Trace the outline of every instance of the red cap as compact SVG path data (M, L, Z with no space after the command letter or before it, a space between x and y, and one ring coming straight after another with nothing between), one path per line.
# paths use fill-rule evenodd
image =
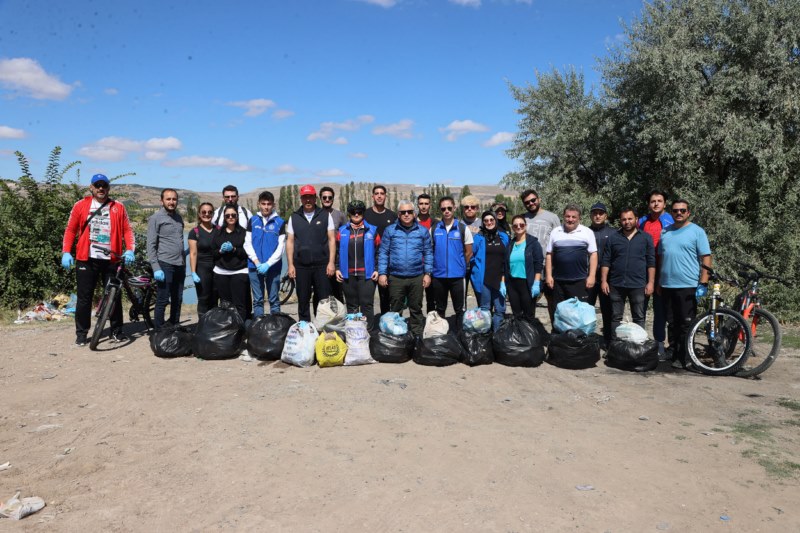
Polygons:
M316 192L315 188L311 185L304 185L304 186L300 188L300 196L308 195L312 195L316 196Z

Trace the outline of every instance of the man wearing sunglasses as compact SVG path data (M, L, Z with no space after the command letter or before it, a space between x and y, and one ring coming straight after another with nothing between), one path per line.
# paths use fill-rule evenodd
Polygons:
M249 210L239 203L239 197L238 188L233 185L226 185L222 191L223 201L221 205L216 211L212 220L212 224L220 227L225 225L223 214L224 210L227 205L238 205L238 223L245 230L252 214Z
M179 325L185 276L184 231L184 222L177 210L178 194L173 188L162 189L161 196L162 208L149 218L147 236L147 257L152 267L157 285L153 322L157 329L163 326L166 307L170 306L169 324Z
M448 294L452 301L454 312L460 324L465 310L465 280L472 255L473 235L464 223L455 218L455 203L452 197L446 196L439 199L439 207L443 218L430 229L433 252L433 277L431 285L435 296L435 309L440 316L444 317L447 306Z
M545 258L550 238L550 235L553 230L561 225L559 218L556 214L541 208L541 198L537 191L533 189L526 189L519 195L527 212L524 215L527 225L527 233L536 238L542 248L542 257ZM552 295L552 289L545 283L542 287L542 292L546 299L548 306L548 312L552 323L555 310L555 301Z
M332 218L336 234L338 235L339 228L347 223L347 218L343 212L333 207L335 196L334 190L329 186L324 186L319 190L319 195L323 210L327 212ZM334 276L329 278L330 288L330 294L342 303L344 299L342 284Z
M700 265L713 266L710 245L705 231L699 226L691 222L689 206L687 200L679 199L672 203L671 210L674 223L663 231L657 250L660 260L661 267L658 286L666 308L669 345L672 349L673 368L686 368L690 364L686 357L685 341L689 325L696 316L698 300L707 294L708 271Z
M77 283L77 301L75 317L76 337L75 345L84 346L87 342L87 337L90 327L93 294L99 279L105 284L116 269L117 257L121 255L126 264L134 263L135 240L124 205L109 198L110 182L104 174L97 174L92 177L89 189L91 194L77 202L72 208L62 243L62 267L68 270L75 264ZM118 302L111 317L112 340L126 340L122 330L123 321L122 307ZM74 260L71 251L74 244L77 247ZM126 250L123 254L123 240ZM117 296L121 298L121 291Z
M416 335L422 335L424 324L424 316L421 309L423 290L431 284L431 275L433 264L433 256L429 231L416 222L413 204L409 201L401 201L398 206L399 217L397 222L388 226L381 239L378 260L379 285L388 288L390 296L390 311L401 312L407 303L410 312L409 329Z

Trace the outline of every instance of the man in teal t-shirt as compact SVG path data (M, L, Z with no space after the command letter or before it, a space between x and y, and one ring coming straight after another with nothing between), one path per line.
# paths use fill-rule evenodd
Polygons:
M672 202L673 225L663 231L658 247L661 267L658 288L665 302L668 327L669 344L673 354L673 366L687 368L685 343L688 327L696 316L698 299L706 295L707 289L708 272L700 265L712 266L712 261L710 245L705 231L699 226L689 221L690 214L688 201L680 199Z

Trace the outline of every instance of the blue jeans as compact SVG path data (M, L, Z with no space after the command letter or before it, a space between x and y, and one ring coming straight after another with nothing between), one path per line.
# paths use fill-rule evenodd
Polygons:
M666 339L666 325L667 321L666 317L668 304L664 301L663 296L654 292L652 296L646 296L644 304L645 317L651 297L653 302L653 326L652 330L654 340L658 342L664 342Z
M500 293L499 289L493 289L485 285L484 285L480 293L480 301L479 299L480 308L488 311L492 311L493 331L497 331L503 319L505 312L505 297Z
M264 314L264 293L266 289L271 314L280 312L279 292L281 268L280 262L269 269L266 274L258 274L257 270L251 269L248 271L253 299L253 316L256 318Z
M178 325L180 321L182 298L186 273L186 269L185 265L172 265L164 263L159 264L165 275L165 281L156 283L156 299L153 318L155 327L158 328L164 325L165 321L165 312L167 305L170 305L170 315L169 322L174 325Z

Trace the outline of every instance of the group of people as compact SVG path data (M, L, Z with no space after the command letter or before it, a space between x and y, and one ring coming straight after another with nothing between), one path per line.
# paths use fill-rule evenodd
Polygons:
M671 358L676 366L687 366L684 339L697 310L697 299L706 294L708 274L700 265L711 265L711 250L704 230L690 221L690 206L685 199L674 200L667 213L667 195L659 190L648 194L648 213L637 220L634 208L619 209L619 228L608 225L608 208L598 201L590 209L591 226L581 225L582 208L572 203L564 208L561 218L541 207L542 199L533 188L520 193L526 212L509 218L507 205L497 202L479 215L479 199L465 195L458 204L450 195L437 199L441 220L431 216L432 197L420 193L415 203L400 200L396 213L386 207L386 187L374 185L371 207L358 199L348 203L345 214L333 207L335 194L332 188L300 187L300 207L285 220L275 211L275 196L267 190L258 196L258 212L252 214L240 203L237 187L226 185L219 209L206 201L198 206L198 223L188 231L188 259L198 298L198 314L204 314L221 300L229 301L243 320L264 315L266 298L270 313L280 312L279 285L285 256L288 276L296 281L299 320L311 321L311 306L332 295L346 304L348 313L363 313L370 327L375 327L374 295L378 290L380 313L409 311L409 330L419 336L424 328L423 296L427 310L445 316L449 301L459 321L464 314L468 287L472 287L479 306L492 313L493 327L497 330L506 312L507 299L514 316L533 320L539 295L545 296L551 321L558 303L573 297L594 305L599 299L605 343L611 341L628 303L633 322L643 327L650 298L653 302L653 336L664 359ZM73 267L72 249L76 242L77 275L76 344L85 345L89 328L93 292L100 278L105 284L119 260L133 262L135 243L124 205L109 198L110 181L100 173L91 178L90 195L74 205L64 236L62 267ZM147 258L152 266L157 287L154 321L156 327L179 323L186 268L183 219L177 210L178 192L170 187L161 191L161 208L148 219ZM124 341L121 304L111 317L112 341Z

